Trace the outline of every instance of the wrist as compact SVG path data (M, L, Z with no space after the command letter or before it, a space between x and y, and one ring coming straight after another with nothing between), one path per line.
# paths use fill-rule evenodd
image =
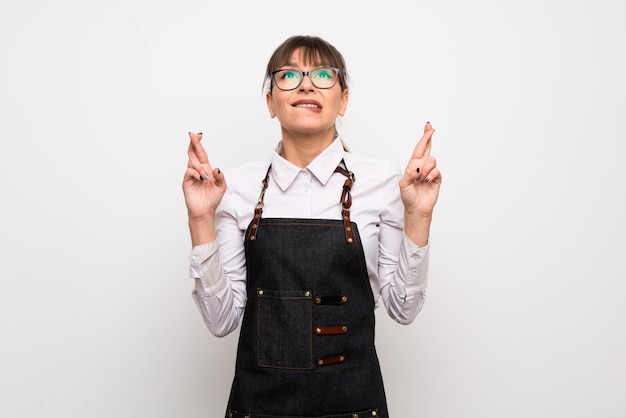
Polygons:
M432 213L428 214L422 213L423 212L411 213L405 210L404 227L404 232L409 239L419 247L423 247L427 245L430 231L430 227L432 220Z
M214 224L214 216L193 217L189 216L188 223L192 244L193 247L214 241L216 238L216 234Z

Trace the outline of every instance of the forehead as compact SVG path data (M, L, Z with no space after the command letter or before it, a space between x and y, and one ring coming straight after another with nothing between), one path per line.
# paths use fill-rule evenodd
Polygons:
M282 63L282 65L305 66L317 66L326 65L329 63L321 55L319 51L315 50L305 50L304 48L300 47L291 52L288 58L287 62Z

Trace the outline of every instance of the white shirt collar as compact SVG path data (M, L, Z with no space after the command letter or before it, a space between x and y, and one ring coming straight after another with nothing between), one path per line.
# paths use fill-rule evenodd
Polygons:
M282 140L275 149L271 162L272 166L271 174L274 180L283 191L289 188L299 173L304 170L308 170L322 185L326 184L343 158L346 152L343 147L343 143L339 138L335 138L332 143L313 160L306 168L302 169L294 165L279 155L282 151Z

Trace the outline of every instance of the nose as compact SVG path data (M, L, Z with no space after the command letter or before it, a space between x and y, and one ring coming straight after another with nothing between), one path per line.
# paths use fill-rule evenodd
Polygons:
M299 87L299 91L306 91L304 90L312 91L314 88L309 72L305 72L304 71L303 76L301 83Z

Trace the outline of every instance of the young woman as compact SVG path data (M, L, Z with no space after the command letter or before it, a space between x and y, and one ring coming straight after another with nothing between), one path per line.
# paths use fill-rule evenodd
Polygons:
M234 377L226 417L328 417L336 418L389 417L382 379L374 344L374 310L381 300L390 316L399 323L410 324L422 307L427 278L430 224L442 177L430 152L433 129L428 122L403 174L387 161L348 153L335 128L336 118L345 114L348 103L348 81L344 59L334 47L319 37L293 36L278 47L268 62L265 85L267 106L271 117L279 119L282 139L269 159L224 172L212 167L201 143L202 135L190 133L189 160L183 184L193 248L190 257L192 277L196 278L193 297L210 331L219 337L234 331L243 315Z

